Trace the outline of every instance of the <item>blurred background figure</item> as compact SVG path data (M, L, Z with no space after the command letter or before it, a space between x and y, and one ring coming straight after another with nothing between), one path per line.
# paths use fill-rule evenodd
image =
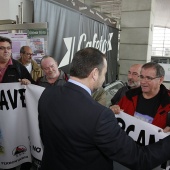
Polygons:
M101 87L94 92L92 94L93 99L100 103L101 104L105 106L106 106L106 93L103 87Z

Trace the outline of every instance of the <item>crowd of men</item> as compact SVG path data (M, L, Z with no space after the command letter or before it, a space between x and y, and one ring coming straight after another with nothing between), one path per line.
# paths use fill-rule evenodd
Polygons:
M19 82L26 85L31 83L45 88L40 98L38 106L39 118L38 116L41 139L44 146L44 151L41 166L41 170L63 170L72 169L76 170L83 169L93 170L96 169L101 170L105 169L109 170L113 170L113 161L116 161L131 169L138 170L149 170L170 159L170 136L154 144L143 147L139 146L122 130L118 124L114 114L119 114L121 110L130 115L161 128L166 132L170 132L167 118L170 111L170 92L163 84L165 72L162 66L156 63L150 62L142 65L138 64L132 65L128 72L127 85L118 91L111 101L113 105L109 108L105 107L106 99L106 95L102 86L105 80L105 76L107 71L107 62L105 54L94 48L90 47L82 49L75 53L71 64L70 73L68 74L58 68L58 64L53 57L46 55L41 58L40 66L32 59L33 53L32 49L28 46L21 47L19 60L17 61L12 58L12 43L10 39L5 37L0 37L0 83L8 83ZM31 163L23 163L19 170L28 170L32 167Z

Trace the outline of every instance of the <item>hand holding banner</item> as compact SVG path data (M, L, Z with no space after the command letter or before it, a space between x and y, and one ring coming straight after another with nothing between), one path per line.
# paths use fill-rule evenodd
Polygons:
M115 114L116 119L117 117L118 123L125 132L126 130L127 135L128 135L134 139L139 145L144 145L142 146L148 145L154 143L167 136L170 135L170 133L164 133L162 129L156 126L143 121L136 118L125 113L121 111L120 114ZM155 170L162 170L166 168L168 170L169 170L170 166L169 167L168 165L170 165L168 160L167 167L163 167L166 165L163 165L154 169Z

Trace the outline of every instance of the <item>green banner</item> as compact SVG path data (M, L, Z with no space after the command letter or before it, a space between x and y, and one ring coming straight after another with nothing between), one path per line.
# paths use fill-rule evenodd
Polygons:
M27 36L28 34L28 37L40 36L44 35L42 36L47 35L47 29L28 29Z

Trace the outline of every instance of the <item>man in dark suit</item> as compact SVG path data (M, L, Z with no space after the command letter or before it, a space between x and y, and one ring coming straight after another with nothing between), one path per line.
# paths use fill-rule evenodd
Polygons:
M41 138L44 145L44 150L41 170L113 170L113 160L114 160L134 170L150 170L164 162L170 158L170 136L154 144L143 147L138 146L133 140L133 139L127 136L117 123L117 121L112 111L96 102L91 96L91 92L99 88L104 82L107 69L107 62L104 54L98 50L90 47L88 47L79 51L75 54L71 65L69 82L62 86L46 88L40 98L38 107L39 113L39 123Z

